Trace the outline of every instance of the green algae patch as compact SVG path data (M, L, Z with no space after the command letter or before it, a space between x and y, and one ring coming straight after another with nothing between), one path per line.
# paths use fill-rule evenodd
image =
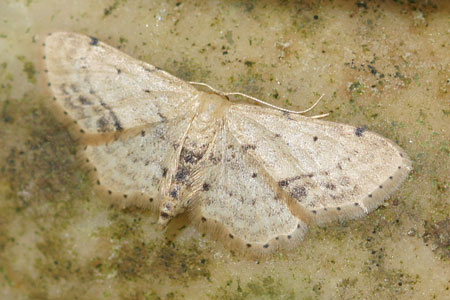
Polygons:
M36 73L37 73L34 65L31 61L27 60L24 56L18 56L17 59L23 63L23 71L27 76L28 82L34 84L36 83Z
M240 279L234 280L231 279L225 283L226 284L217 290L216 294L211 296L211 299L237 300L254 299L275 299L292 300L301 298L302 299L308 299L297 293L294 290L287 287L283 284L281 280L274 279L272 276L267 276L263 277L259 277L246 283L242 283Z
M155 259L152 263L151 268L160 276L167 277L178 281L185 282L202 278L210 279L209 278L211 274L209 268L210 260L198 248L195 244L187 245L180 247L174 244L170 244L160 249ZM185 283L181 285L187 285Z
M425 222L425 232L423 236L424 243L433 243L433 251L438 255L444 260L449 261L450 259L450 219L448 218L441 221L434 223L429 222Z

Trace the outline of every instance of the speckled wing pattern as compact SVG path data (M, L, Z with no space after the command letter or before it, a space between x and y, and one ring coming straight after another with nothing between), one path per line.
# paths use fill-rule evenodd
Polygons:
M102 133L106 137L108 133L121 131L150 123L165 121L179 116L179 111L193 111L196 105L195 99L199 94L197 90L185 82L149 64L136 60L117 50L99 41L95 38L72 33L59 32L51 34L45 41L45 61L48 80L56 102L68 116L76 121L80 129L85 135Z
M247 152L273 180L292 202L295 211L306 211L317 223L325 222L338 218L346 218L362 215L378 206L407 175L411 167L410 162L403 150L392 142L363 128L357 128L347 125L313 119L297 115L292 115L255 106L237 105L230 108L228 122L230 130L241 145L250 145Z
M233 249L247 250L251 253L269 253L278 248L295 247L303 237L310 223L325 223L337 219L355 218L366 214L382 203L403 181L411 169L410 161L404 151L392 142L365 129L294 115L252 105L232 104L222 96L200 92L187 83L146 63L138 61L94 38L72 33L49 34L44 43L47 78L53 94L56 109L76 123L75 127L84 144L84 159L93 166L95 182L108 196L118 198L125 205L132 203L151 206L159 211L159 224L166 224L178 214L186 213L198 228L216 238L220 238Z

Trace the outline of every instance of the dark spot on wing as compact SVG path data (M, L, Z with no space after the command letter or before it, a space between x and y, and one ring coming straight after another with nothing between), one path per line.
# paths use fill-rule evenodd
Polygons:
M249 243L246 244L247 248L250 248L252 245Z
M330 190L335 190L336 188L336 187L332 182L331 184L330 182L326 184L325 187Z
M318 140L318 137L316 136L314 136L313 139L314 142Z
M162 121L166 121L168 119L166 117L159 112L157 113L158 115L162 120Z
M117 116L111 108L104 102L100 100L100 102L101 106L105 108L109 113L109 114L113 120L114 121L114 125L117 131L122 131L123 129L119 120Z
M245 152L250 149L253 150L254 150L256 149L256 145L248 144L243 145L241 146L243 151Z
M267 244L263 245L264 248L268 248L269 246L269 244Z
M60 89L64 95L69 95L69 93L66 88L66 85L67 84L63 83L60 85Z
M255 178L257 177L257 173L252 173L252 176L250 177Z
M355 135L359 137L361 137L366 130L367 132L368 127L366 126L362 126L364 127L357 127L355 131Z
M178 193L177 189L173 189L169 194L172 198L177 198L178 197Z
M189 150L184 147L183 146L180 157L183 158L184 162L191 164L195 164L202 158L204 154L203 152L198 153Z
M150 90L146 89L143 91L146 93L150 93Z
M79 93L80 91L79 87L77 85L73 84L71 84L70 87L74 93Z
M169 217L170 216L166 213L165 212L161 212L160 216L165 219Z
M164 167L162 170L162 177L165 177L168 171L168 169Z
M177 172L175 176L175 178L177 182L181 182L184 181L189 174L189 170L185 167L181 167Z
M305 174L299 175L293 177L287 178L278 182L278 185L282 187L284 186L288 186L291 182L304 178L310 178L314 177L314 174L310 173L309 174Z
M281 187L288 186L289 184L290 183L286 180L282 180L278 182L278 185Z
M206 183L204 183L202 187L203 191L209 191L210 187L210 185Z
M229 234L229 237L232 239L235 237L231 234Z
M143 130L141 132L141 136L144 137L145 137L146 132Z
M204 222L206 222L206 218L205 217L201 217L201 221Z
M118 74L121 74L122 70L118 68L116 68Z
M96 121L96 126L97 124L98 131L102 132L106 132L108 129L108 125L109 123L107 119L103 116Z
M91 42L90 40L90 45L94 46L98 45L98 39L94 37L90 36Z
M79 96L79 98L78 98L81 104L86 105L90 105L92 104L87 98L83 96Z
M209 160L215 165L219 163L221 160L221 158L219 157L214 156L212 153L209 156Z
M307 196L307 192L305 188L306 187L300 186L295 186L290 193L291 197L292 197L298 201L299 202Z

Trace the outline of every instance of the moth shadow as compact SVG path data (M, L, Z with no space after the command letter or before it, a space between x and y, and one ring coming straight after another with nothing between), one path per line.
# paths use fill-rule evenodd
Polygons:
M177 239L177 238L191 222L187 214L184 214L177 216L173 219L171 221L167 226L164 235L168 243L170 243Z

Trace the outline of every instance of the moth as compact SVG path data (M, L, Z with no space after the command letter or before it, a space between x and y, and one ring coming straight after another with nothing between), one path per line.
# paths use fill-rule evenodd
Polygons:
M218 94L199 91L190 84L146 63L135 59L91 37L73 33L57 32L47 36L44 43L46 74L53 97L53 106L61 115L75 123L74 130L84 146L83 157L93 167L95 182L106 197L130 204L153 208L159 215L158 223L165 225L178 215L186 213L191 223L200 230L220 239L231 248L256 253L268 253L280 248L296 247L306 233L308 224L322 224L333 221L360 217L372 211L396 190L411 170L411 163L405 152L393 142L364 128L324 121L249 104L233 103Z

